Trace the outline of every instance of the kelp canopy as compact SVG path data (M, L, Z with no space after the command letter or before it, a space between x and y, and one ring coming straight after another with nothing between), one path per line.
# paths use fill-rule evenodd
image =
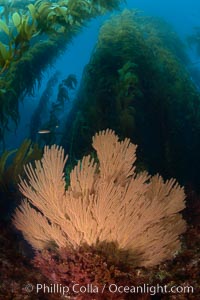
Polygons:
M130 137L134 143L138 144L140 149L138 155L142 163L148 168L151 173L159 172L164 176L170 176L178 178L182 183L197 182L200 169L199 151L200 141L199 137L200 129L200 95L190 78L186 66L189 62L184 50L184 46L170 26L160 19L140 15L136 12L126 10L119 15L113 17L102 26L98 40L92 56L85 70L79 94L70 117L66 122L66 129L62 142L70 153L75 153L75 159L88 150L91 137L96 131L108 128L114 129L122 138L126 136Z
M35 1L6 1L0 1L0 138L3 138L4 129L7 128L10 117L16 124L19 118L18 109L19 99L33 90L35 83L41 79L42 72L48 65L52 63L54 58L65 49L67 44L76 33L80 31L85 22L91 18L108 11L117 8L121 0L113 0L109 1L101 0L75 0L45 1L41 0Z

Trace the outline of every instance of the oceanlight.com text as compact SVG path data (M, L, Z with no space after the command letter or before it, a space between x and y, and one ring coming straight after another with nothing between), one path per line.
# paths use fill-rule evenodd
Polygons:
M38 293L42 292L48 294L61 294L62 296L66 295L77 294L97 294L101 293L102 294L106 291L112 294L147 294L151 295L162 294L190 294L194 293L194 288L191 286L181 286L175 285L170 287L166 285L162 285L158 284L154 285L146 284L136 286L132 285L128 286L123 286L115 284L105 284L101 286L96 286L98 285L92 284L82 285L77 283L73 283L73 284L69 286L65 286L60 284L36 284L36 292ZM32 290L33 291L34 287Z

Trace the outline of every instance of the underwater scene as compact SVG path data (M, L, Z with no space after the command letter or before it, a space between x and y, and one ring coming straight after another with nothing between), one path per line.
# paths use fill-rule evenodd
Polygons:
M135 300L200 299L200 0L45 0L0 0L0 300L55 300L60 299L87 300Z

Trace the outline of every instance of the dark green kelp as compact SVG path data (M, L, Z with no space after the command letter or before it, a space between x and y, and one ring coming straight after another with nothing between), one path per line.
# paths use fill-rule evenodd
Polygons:
M96 131L109 127L115 129L121 137L129 136L140 148L138 155L141 163L145 165L151 173L161 172L166 177L173 176L177 178L183 183L198 182L198 173L200 168L198 160L200 141L199 137L200 129L200 95L190 77L187 67L189 62L182 43L171 26L160 19L138 15L137 12L125 10L119 15L113 17L102 26L97 43L89 63L85 69L80 90L73 109L66 123L66 131L63 137L62 144L77 158L88 150L91 137Z
M54 59L60 55L74 36L78 33L88 20L101 14L118 7L120 0L104 1L66 0L53 3L50 1L38 1L34 2L28 2L28 5L19 6L18 2L12 1L10 4L5 1L0 4L0 8L2 7L0 23L0 100L0 139L3 138L5 128L7 128L10 119L17 124L19 119L18 107L20 99L23 99L26 94L32 92L35 84L41 80L42 73L48 66L52 64Z

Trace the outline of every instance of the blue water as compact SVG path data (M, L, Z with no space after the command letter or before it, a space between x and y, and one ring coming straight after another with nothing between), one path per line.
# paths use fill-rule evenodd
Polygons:
M50 76L58 69L61 73L61 78L65 78L70 74L75 74L79 83L80 81L84 67L89 61L93 49L98 37L99 30L104 21L110 17L110 13L105 16L102 16L90 21L78 36L74 38L72 42L68 47L65 53L56 59L53 67L45 71L41 87L37 89L36 88L34 97L27 96L26 98L20 106L20 110L21 120L17 129L6 134L5 145L8 149L14 148L20 145L24 138L28 137L29 129L29 121L34 110L37 107L38 101L43 91ZM182 40L185 41L187 35L191 34L195 26L200 26L200 0L146 0L127 0L125 4L121 5L121 9L126 8L131 8L140 10L146 15L153 16L157 16L161 17L172 25ZM193 62L199 61L194 52L193 52L188 49L188 52ZM53 95L51 101L55 100ZM65 107L67 111L69 108ZM11 125L13 129L15 128Z

